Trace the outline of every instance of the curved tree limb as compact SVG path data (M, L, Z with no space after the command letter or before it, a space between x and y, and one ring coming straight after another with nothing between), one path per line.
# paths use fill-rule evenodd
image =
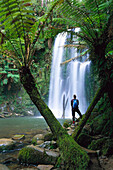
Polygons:
M38 109L46 121L54 135L57 139L57 143L59 147L61 155L61 159L64 161L66 169L72 169L74 170L76 166L78 170L79 169L83 169L86 170L88 167L89 162L89 158L86 152L81 149L81 148L74 140L71 136L70 137L64 128L63 130L63 128L59 122L52 113L51 111L41 98L41 97L38 90L36 82L28 67L21 67L19 71L20 75L20 79L25 89L29 95L32 101Z

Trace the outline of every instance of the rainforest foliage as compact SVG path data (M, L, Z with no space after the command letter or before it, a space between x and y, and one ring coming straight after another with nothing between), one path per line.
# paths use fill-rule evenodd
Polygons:
M51 42L53 38L58 32L67 31L71 32L71 35L75 34L78 38L78 43L75 42L75 47L81 47L85 46L86 50L85 53L89 52L89 60L91 60L93 65L95 68L96 73L101 91L105 86L105 92L108 98L109 105L113 110L113 51L112 47L113 43L113 1L98 0L96 1L86 0L80 1L72 0L56 0L52 2L47 6L45 4L44 9L37 7L37 1L32 2L27 0L0 0L0 45L1 73L0 77L2 81L1 86L4 91L4 87L8 89L6 90L10 92L12 84L16 84L19 78L21 83L32 101L40 112L40 113L44 118L49 126L52 132L57 139L57 143L60 150L61 158L65 165L67 169L87 169L89 164L89 157L75 141L72 137L67 134L53 114L44 101L42 96L46 96L48 90L49 74L49 68L51 62L49 49L51 49ZM92 109L97 103L102 96L101 104L105 99L103 93L99 93L99 97L95 97L88 109L85 116L88 118L91 113ZM76 28L79 27L80 31L72 31L72 28ZM80 54L81 57L83 55L83 51ZM48 49L47 47L47 41L48 42ZM105 100L104 104L108 101ZM43 89L47 87L47 90Z
M46 19L46 23L41 27L40 23L39 25L40 20L44 21L45 22L44 19L43 15L47 12L49 7L48 7L50 3L48 1L48 4L44 2L43 5L41 1L34 0L32 3L28 2L22 3L20 0L20 10L17 10L16 17L15 14L7 17L7 19L4 19L1 12L1 23L4 23L1 25L0 32L1 41L0 68L0 101L1 111L4 110L4 111L15 112L19 113L21 107L21 114L22 112L25 116L26 115L26 111L30 110L34 112L37 112L35 107L34 105L25 91L22 87L19 79L19 75L18 71L20 60L25 60L24 55L24 49L23 45L24 41L20 36L19 32L23 31L24 36L26 36L25 33L25 29L21 30L23 29L19 26L19 21L17 21L17 19L23 21L24 21L24 17L30 25L26 24L26 30L31 25L33 25L33 23L36 23L34 27L40 26L39 27L39 29L41 28L40 34L39 39L37 34L38 41L35 42L35 48L33 52L32 59L31 71L35 78L38 83L38 85L39 91L46 104L48 99L49 85L51 64L52 54L52 48L55 36L60 32L66 30L66 22L63 21L59 16L56 11L52 11L52 15L50 16ZM12 27L14 26L16 30L16 38L14 41L13 32L11 32L9 37L9 30L14 29L12 28L8 29L8 23L4 21L6 21L11 20L11 18L14 25L10 27ZM10 14L10 12L14 13L13 10L14 12L13 5L12 7L13 2L9 2L10 6L8 10ZM28 9L27 13L30 12L30 16L29 14L28 17L25 17L23 9ZM2 9L6 9L8 7L3 4L3 3L8 1L1 1ZM29 52L30 47L29 43L26 40L26 48ZM18 57L10 56L11 55L13 50L15 50L15 52ZM7 29L5 35L4 32L4 27L5 23L7 25ZM28 35L30 36L30 37L28 41L32 41L33 35ZM10 43L3 44L8 38L9 42ZM19 4L16 4L15 9L16 9ZM35 29L35 28L29 33L31 34ZM21 58L19 53L23 53ZM4 46L5 50L3 52L3 47ZM21 13L22 15L23 18L21 18ZM10 40L10 36L12 36L11 38ZM32 46L34 46L33 43ZM16 63L15 61L16 58Z
M10 112L14 112L26 115L27 111L32 111L37 113L36 108L25 91L21 85L19 78L18 68L16 64L14 63L14 59L9 58L7 55L2 54L2 50L1 52L0 69L0 100L1 112L2 110ZM33 62L31 68L31 70L35 78L38 83L38 87L41 95L46 102L47 102L48 97L49 85L50 73L50 69L52 54L52 49L53 37L55 36L47 32L45 36L45 37L39 39L38 43L37 43L35 48L36 48L35 52L33 56ZM28 7L34 11L33 15L35 15L35 18L40 17L47 11L47 5L45 6L41 6L41 0L40 2L34 1L36 3L31 4L31 7L29 3ZM2 44L3 35L1 32L1 46ZM17 42L14 43L16 43L19 41L17 40L16 39ZM1 29L3 30L3 26ZM48 39L51 38L50 40Z
M106 83L107 89L107 93L112 107L112 93L112 88L113 71L112 67L113 63L113 34L112 29L113 1L80 1L66 1L62 4L60 0L55 2L51 5L46 3L42 5L41 3L35 0L31 3L27 1L21 1L18 3L14 2L15 6L13 8L13 3L12 1L7 4L7 0L1 2L1 8L0 19L1 25L0 29L1 47L1 52L0 56L1 60L0 67L0 92L1 96L0 101L2 107L8 105L7 110L10 110L9 105L11 104L10 100L13 93L16 98L12 97L12 104L13 100L17 99L14 105L15 108L18 104L23 105L23 110L29 105L34 108L32 103L27 95L23 89L21 94L20 92L21 86L19 80L18 68L23 65L27 65L31 66L31 71L38 83L38 88L40 93L43 98L47 102L49 86L50 71L51 59L51 51L52 43L56 34L63 31L67 31L71 33L73 38L73 34L78 35L78 42L80 43L75 42L75 47L77 47L81 55L89 53L89 58L92 62L92 74L90 78L90 85L86 82L86 87L89 85L91 90L87 91L88 88L86 88L86 93L90 93L93 98L95 92L99 85ZM79 32L75 32L70 30L77 27L81 28ZM25 99L25 97L27 102L22 104L21 100L18 102L19 98L21 99L21 97ZM37 32L36 30L38 26L39 30ZM71 47L71 39L69 44ZM106 101L102 105L106 105ZM25 12L28 14L25 17ZM13 34L15 29L15 36ZM85 47L86 51L83 52ZM60 6L57 6L60 2ZM47 15L43 15L46 13L47 11ZM25 49L24 46L24 42L25 44ZM96 82L92 84L92 82Z

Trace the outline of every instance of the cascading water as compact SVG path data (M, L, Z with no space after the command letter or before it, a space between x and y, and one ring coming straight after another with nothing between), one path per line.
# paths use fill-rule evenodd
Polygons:
M66 60L66 57L72 58L77 56L77 49L71 47L70 49L64 48L64 46L66 42L68 36L67 33L62 33L58 34L55 40L54 48L53 53L53 57L51 71L50 85L49 94L49 100L48 105L56 117L57 118L61 118L62 116L66 118L71 118L72 116L71 111L71 107L70 102L71 104L71 99L73 98L73 94L76 94L77 98L79 101L79 108L82 114L84 114L88 106L88 103L86 99L85 86L85 77L87 68L91 67L90 66L90 62L89 61L85 62L76 60L70 62L62 66L60 64L64 61L62 60ZM74 116L78 117L78 113Z

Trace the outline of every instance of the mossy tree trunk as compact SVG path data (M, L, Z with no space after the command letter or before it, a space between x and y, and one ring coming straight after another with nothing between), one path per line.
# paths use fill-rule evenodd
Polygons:
M110 101L112 109L113 111L113 81L111 80L109 80L107 84L107 91Z
M75 170L80 169L87 169L89 161L89 158L86 152L83 151L80 146L76 143L72 137L68 135L68 134L63 128L59 122L52 113L51 111L42 99L38 91L37 84L28 67L21 67L19 71L20 75L20 79L26 91L29 95L32 101L36 106L46 121L55 137L57 138L57 142L60 150L61 158L64 162L66 167L65 169Z
M96 66L97 70L97 74L99 75L99 79L101 80L102 84L106 84L106 90L108 94L109 100L111 104L112 109L113 111L113 60L112 56L107 56L106 58L106 50L108 45L110 41L108 41L107 34L108 36L108 32L104 32L101 37L100 40L96 40L99 42L94 46L94 50L92 55L94 55L94 60L92 57L92 60ZM102 42L100 41L101 39L102 41Z
M77 138L80 134L83 128L90 116L92 111L97 103L100 99L106 90L106 85L104 85L98 89L93 99L86 112L79 124L79 125L75 130L72 137L76 140Z

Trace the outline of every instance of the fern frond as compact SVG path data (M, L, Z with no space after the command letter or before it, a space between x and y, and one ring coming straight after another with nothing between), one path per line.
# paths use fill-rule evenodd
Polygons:
M38 40L41 33L42 33L46 23L52 12L55 7L61 4L64 0L56 0L52 2L51 3L51 4L48 9L48 10L45 14L45 15L39 18L38 19L35 23L33 27L33 29L32 31L31 29L32 35L31 33L32 37L34 37L32 45L30 49L30 56L34 56L33 55L35 51L35 45L37 41ZM34 33L33 32L38 26L38 31L36 32L35 30Z
M107 23L111 13L113 13L113 2L112 0L104 2L106 1L102 0L84 0L80 1L76 0L66 0L59 6L58 10L65 18L70 20L70 24L73 26L77 25L76 26L80 27L82 32L84 32L84 36L88 43L88 41L94 43L96 38L97 40L106 28L106 24L104 23Z
M6 49L5 51L3 47L3 51L1 48L0 51L1 55L2 53L2 58L1 56L2 60L5 60L6 56L10 59L13 59L13 62L16 63L16 64L18 67L22 65L21 61L20 60L17 56L15 56L14 52L12 52Z
M28 45L26 39L26 37L30 31L31 28L34 23L35 19L33 15L34 11L27 8L29 6L31 6L30 0L1 0L0 5L0 21L1 23L0 27L5 30L5 39L9 41L11 44L12 45L11 41L8 40L12 39L12 38L16 40L17 39L19 40L20 48L19 50L20 56L24 56L23 61L24 62L26 63L26 56L25 56L27 52ZM15 52L17 53L17 51L14 44L12 47ZM23 43L21 40L23 39L24 41L24 49L23 47Z

